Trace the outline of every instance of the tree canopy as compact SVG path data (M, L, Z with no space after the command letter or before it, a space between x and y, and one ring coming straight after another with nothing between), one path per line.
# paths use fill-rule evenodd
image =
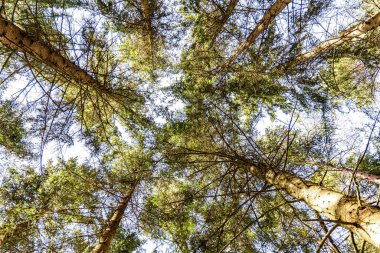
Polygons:
M376 0L270 0L180 0L69 0L6 0L0 4L0 152L1 157L0 196L0 252L253 252L377 252L380 248L380 145L379 138L380 2Z

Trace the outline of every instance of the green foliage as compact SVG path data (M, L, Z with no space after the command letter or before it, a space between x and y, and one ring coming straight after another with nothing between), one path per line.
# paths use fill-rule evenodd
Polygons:
M135 233L126 231L119 231L116 235L113 242L109 252L112 253L131 253L133 252L140 247L142 243Z
M8 249L17 248L20 250L28 250L28 246L36 231L37 226L36 222L40 219L40 208L43 208L46 198L38 194L42 188L43 179L30 167L26 167L24 172L22 172L14 168L9 168L9 176L2 180L1 189L1 212L0 231L1 239L5 241L2 244L2 249ZM29 238L25 240L22 238Z
M6 101L0 104L0 119L1 117L0 126L0 145L6 149L19 155L27 155L27 147L25 139L26 133L23 124L23 119L21 114L10 101Z
M166 31L170 25L165 19L168 15L165 7L163 1L147 1L149 6L145 6L142 1L126 1L121 4L117 4L112 2L104 2L100 0L96 2L100 12L104 16L110 21L109 29L119 33L123 41L119 49L121 54L118 60L128 63L131 70L130 72L135 75L140 79L146 80L152 82L156 81L158 77L158 73L169 65L169 60L165 49L167 36Z
M358 169L365 172L376 175L380 175L380 158L378 152L374 152L372 153L368 153L364 156L359 165ZM346 163L348 167L352 168L356 168L358 162L362 155L363 154L353 154L347 159Z
M48 164L43 174L36 173L33 168L27 166L23 172L12 168L9 169L9 175L2 181L2 213L1 230L0 234L6 238L5 243L1 246L5 249L25 249L29 251L28 244L35 240L37 248L40 243L49 242L49 247L58 249L62 247L77 247L82 244L82 248L88 246L88 241L78 241L78 245L72 244L68 246L63 243L64 238L68 236L76 236L80 237L85 235L84 231L76 229L71 230L66 227L70 225L75 225L76 223L87 224L88 231L94 228L91 224L95 222L94 217L97 212L96 208L99 204L99 200L97 194L98 189L94 180L98 175L87 166L77 164L76 160L71 160L66 163L62 162L56 165ZM45 242L41 242L38 233L47 234L51 238L45 239ZM63 228L66 228L66 234L62 234ZM88 214L89 210L92 214L92 217ZM43 228L39 225L43 223ZM10 235L12 239L8 238Z
M274 1L195 0L187 1L138 0L118 1L105 0L87 1L33 1L4 1L1 10L2 16L24 30L23 35L43 44L49 49L45 58L7 46L2 47L0 79L11 88L16 87L11 81L26 78L27 85L12 95L13 102L5 101L0 104L0 146L28 160L16 161L21 166L5 166L0 189L0 247L3 252L91 252L116 213L123 216L111 243L110 252L136 252L145 242L144 237L168 243L169 251L192 252L314 252L331 224L317 219L312 209L293 197L267 183L265 176L268 170L283 170L338 191L345 187L344 177L317 168L309 161L342 161L354 167L360 155L336 142L336 128L345 123L336 122L335 113L346 104L359 110L373 103L377 98L379 60L378 29L330 50L290 69L282 67L320 42L314 32L332 19L334 27L349 25L331 17L335 13L328 0L292 1L254 41L247 41L247 37ZM74 144L81 139L90 151L86 162L79 162L82 150L77 153L78 159L58 158L45 163L43 151L56 144L63 153L65 146ZM372 145L358 169L379 174L380 159L376 141L372 140ZM68 59L77 67L74 72L45 60L54 52ZM377 14L377 0L360 2L367 15ZM220 68L240 45L249 45L228 67ZM360 191L372 201L376 193L370 184L360 184ZM330 236L345 253L352 249L334 234ZM35 143L41 151L35 151L39 163L26 155ZM91 77L91 82L79 83L81 73ZM323 250L333 248L334 242L326 241ZM308 127L310 118L320 122ZM179 101L183 106L172 105L172 101ZM116 209L126 202L125 210ZM128 200L124 196L133 188ZM0 89L8 96L6 87Z
M362 105L370 104L373 100L373 79L372 81L370 70L366 68L365 64L359 60L354 59L352 58L345 57L337 59L329 61L330 67L327 71L321 73L322 78L326 85L331 95L337 97L341 99L349 99L355 101L359 105L364 106Z

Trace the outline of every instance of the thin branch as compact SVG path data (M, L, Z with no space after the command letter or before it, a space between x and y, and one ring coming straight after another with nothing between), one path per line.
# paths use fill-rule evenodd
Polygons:
M336 224L335 224L327 233L320 243L316 251L316 253L319 253L321 250L325 242L330 236L333 231L340 225Z

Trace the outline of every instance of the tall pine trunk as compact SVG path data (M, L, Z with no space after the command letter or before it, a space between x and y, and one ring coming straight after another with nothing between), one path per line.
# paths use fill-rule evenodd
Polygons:
M227 61L222 64L219 68L219 70L222 70L226 68L235 61L237 57L253 44L257 38L269 25L279 14L291 1L292 0L277 0L264 14L264 15L260 21L253 30L248 37L237 49L229 58Z
M139 182L134 182L132 186L124 195L121 201L107 222L99 238L99 242L94 248L91 253L105 253L109 251L109 248L116 233L119 227L122 218L123 218L125 211L126 208L130 202L131 199L138 183Z
M152 18L152 13L150 5L149 0L141 0L141 5L143 13L143 17L144 15L146 25L151 32L152 29L152 23L151 16Z
M43 63L53 68L57 71L65 75L66 75L80 84L88 86L99 93L105 93L109 95L110 91L106 87L101 84L88 73L82 69L69 59L61 54L57 49L46 43L36 40L27 34L28 33L11 22L0 16L0 41L6 48L29 55Z
M220 33L230 17L235 9L236 6L239 1L240 0L231 0L228 5L220 20L216 23L214 29L213 28L211 39L212 43L214 42L216 38Z
M151 5L152 4L148 1L150 0L141 0L141 6L143 13L143 14L145 21L145 26L148 33L149 43L150 48L149 49L150 51L150 55L152 55L152 61L154 61L153 54L155 53L154 50L155 47L154 42L154 30L152 22L152 14L153 16Z
M363 204L359 204L357 199L348 197L341 193L329 189L312 182L303 179L290 173L273 169L268 169L265 173L265 180L276 188L284 191L296 199L303 201L320 214L326 217L332 221L346 228L360 236L366 241L378 248L380 248L380 207L376 206L371 206ZM258 175L262 174L262 170L256 167L251 167L251 173Z

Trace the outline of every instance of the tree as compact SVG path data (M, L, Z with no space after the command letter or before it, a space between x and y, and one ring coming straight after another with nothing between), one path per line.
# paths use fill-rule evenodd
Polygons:
M147 240L166 243L170 251L191 252L364 252L374 252L379 247L380 215L378 191L378 113L376 108L380 51L378 50L379 10L376 1L353 2L356 6L339 7L339 1L308 0L304 1L277 0L269 1L208 0L172 1L161 0L91 1L40 1L21 0L3 2L0 9L1 79L0 114L2 118L0 133L1 155L8 156L0 185L1 196L0 245L2 251L40 252L134 252ZM369 125L342 135L340 113L348 109L362 112ZM62 150L79 143L87 147L77 152L78 158L67 157ZM44 154L55 143L61 153L45 162ZM350 27L339 32L332 31L332 27ZM322 37L317 34L322 28L326 30Z
M258 202L274 202L265 194L267 189L273 187L271 196L278 190L284 190L298 201L303 200L319 213L327 218L321 221L340 224L365 237L372 233L372 237L365 240L377 245L378 207L364 204L353 197L350 198L339 192L324 187L317 183L313 183L286 171L291 168L292 161L302 149L294 138L291 148L284 144L278 144L283 135L281 132L276 132L278 138L273 138L268 147L272 154L267 152L261 141L249 139L245 143L237 137L233 138L230 133L225 133L215 120L211 125L202 127L204 133L200 134L200 126L194 126L194 137L187 131L183 139L176 137L174 142L168 144L171 148L167 155L170 163L179 164L172 169L183 171L184 176L190 177L189 186L181 191L179 185L179 197L174 197L173 190L176 186L171 185L167 196L160 197L162 203L156 201L152 202L160 207L163 218L169 212L180 211L182 215L196 213L180 223L202 224L199 229L205 228L208 232L195 230L191 232L174 233L167 225L161 225L163 229L167 228L174 237L173 241L186 240L194 242L194 238L184 239L198 234L206 240L196 242L188 251L193 251L202 248L206 251L216 249L221 252L236 243L245 250L244 236L252 233L252 226L266 216L268 211L273 212L271 207L261 215L256 213L261 207L254 206L241 213L240 209L244 210L247 203L254 205L250 196ZM210 205L216 205L207 198L211 198L228 206L227 213L222 212L223 207L216 206L217 214L210 214ZM228 225L236 226L233 239L223 242L223 237L228 237ZM227 203L234 200L242 204L237 206L235 211ZM168 205L179 206L180 210L166 211ZM304 217L300 214L294 214L301 220L320 220ZM367 218L373 220L362 225L357 224ZM292 205L289 199L285 198L282 205ZM360 232L367 224L374 228L366 228L369 232ZM206 140L189 141L189 138L205 138ZM209 219L217 219L219 225L213 225L209 223L216 222ZM249 214L253 217L243 221L243 217ZM277 145L286 146L281 151ZM348 206L336 208L335 204ZM257 185L260 180L267 183ZM246 179L247 175L252 174L251 178ZM280 157L279 162L273 155ZM282 166L286 166L287 170L283 171ZM358 207L362 211L353 211ZM330 197L322 196L325 192ZM305 237L301 233L297 237ZM331 199L336 196L336 202ZM259 229L264 229L262 223ZM216 186L216 193L212 191ZM240 218L240 222L233 221ZM351 217L349 213L356 214ZM185 182L179 182L181 186ZM297 227L303 227L302 223ZM241 133L243 139L245 134ZM257 189L261 185L262 189ZM200 203L196 200L200 198ZM275 245L279 247L283 245Z
M287 63L284 68L286 69L298 64L305 62L330 49L339 46L348 41L362 38L366 32L370 31L376 28L380 25L380 13L377 14L360 23L349 28L341 32L335 37L323 42L311 49L307 52L297 57L293 60Z
M108 250L115 235L116 235L116 231L118 230L120 222L124 214L125 210L131 199L136 186L137 186L137 183L133 183L130 190L125 193L121 201L118 205L107 223L107 224L99 238L99 242L94 248L92 251L94 253L104 252L108 252Z
M27 36L26 32L22 30L12 23L1 17L0 24L2 37L1 38L1 43L10 49L20 51L31 56L41 60L44 63L54 68L58 71L62 71L63 73L68 75L75 80L80 83L90 85L94 88L93 89L100 93L110 93L106 88L99 84L97 80L96 80L83 70L74 64L74 63L62 56L50 46L34 40Z
M256 39L269 25L273 20L286 6L286 5L290 3L290 0L279 0L274 3L264 14L263 18L262 19L253 30L248 37L245 42L241 44L238 48L229 58L226 62L222 64L221 69L228 67L241 53L253 43Z
M143 79L154 80L158 77L158 71L166 68L169 63L169 58L165 53L167 43L167 39L173 39L169 32L172 25L167 20L168 16L167 9L172 7L167 2L165 8L163 1L150 0L132 1L126 1L121 4L114 3L111 1L105 2L101 1L96 1L98 10L107 20L111 21L111 25L110 29L118 31L123 39L123 43L121 47L121 51L123 56L122 60L127 59L128 64L130 62L133 74L142 75Z
M283 189L296 198L304 201L315 210L321 214L326 216L332 220L358 234L366 241L379 248L378 232L379 230L379 219L380 211L379 207L373 206L366 206L359 203L357 199L349 199L341 193L338 193L310 182L304 181L300 178L284 172L279 172L272 170L268 170L265 175L268 182L279 189ZM253 168L253 170L258 170L257 168Z
M25 130L23 124L22 115L19 115L14 105L9 101L5 101L0 108L1 122L0 127L1 131L0 136L0 143L6 150L11 151L19 155L26 155L28 152L26 148L26 144L24 140L25 134Z
M56 165L50 164L45 168L45 172L41 175L37 174L32 167L28 167L19 169L11 168L9 170L8 176L2 180L2 211L1 232L2 236L1 245L2 250L7 251L16 251L35 250L39 251L48 250L59 250L62 248L73 248L78 247L84 249L83 245L67 244L62 236L62 230L69 224L83 224L89 227L87 232L92 231L97 219L99 204L97 196L96 196L99 191L94 183L98 174L87 166L77 164L75 160L71 160L66 163L62 163ZM86 238L87 235L84 229L76 231L75 228L70 231L66 230L66 237L74 236Z

